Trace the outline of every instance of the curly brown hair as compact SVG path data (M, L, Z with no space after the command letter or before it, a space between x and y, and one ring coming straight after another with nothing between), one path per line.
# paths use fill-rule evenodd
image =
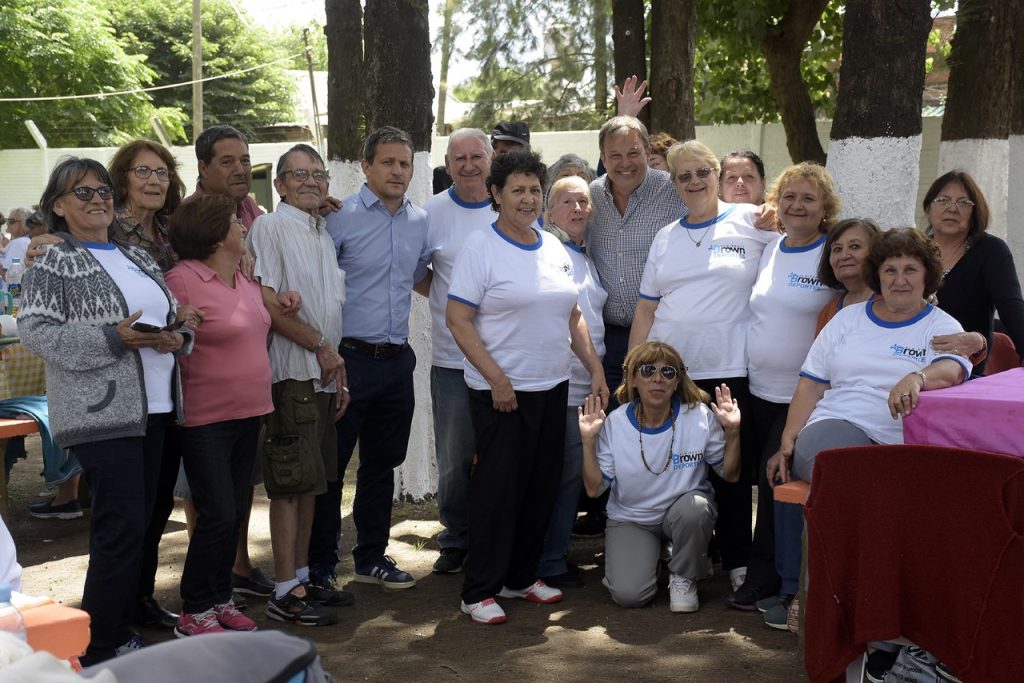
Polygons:
M623 383L616 389L615 396L621 405L639 399L639 393L635 385L635 381L640 365L662 362L679 369L678 382L675 394L678 399L692 408L701 403L710 401L709 395L698 387L688 375L682 359L676 350L668 344L658 341L646 341L633 348L627 355L623 364Z
M822 222L819 228L819 232L828 232L834 223L841 206L841 201L832 176L823 166L813 162L802 162L787 168L780 173L773 182L771 190L766 193L766 202L778 208L780 196L787 185L796 180L807 180L817 187L821 193L824 211ZM779 222L781 224L781 216Z
M925 269L925 288L922 296L926 298L937 291L941 285L943 277L943 269L938 246L921 231L913 227L906 228L892 228L874 237L869 253L862 266L865 283L876 292L881 292L879 271L885 260L904 256L918 259Z

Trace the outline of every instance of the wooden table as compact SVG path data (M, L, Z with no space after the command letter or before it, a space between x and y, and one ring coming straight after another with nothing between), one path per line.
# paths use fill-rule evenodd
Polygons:
M35 434L39 431L37 423L33 419L0 418L0 464L6 455L7 439L14 437ZM0 467L0 514L6 519L8 515L8 485L5 467Z

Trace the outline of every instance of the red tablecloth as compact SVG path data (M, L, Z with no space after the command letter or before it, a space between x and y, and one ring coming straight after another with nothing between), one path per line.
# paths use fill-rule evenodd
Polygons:
M958 386L939 390L922 392L919 405L903 422L905 443L909 444L949 446L974 450L982 450L1024 457L1024 368L1016 368L992 376L966 382Z

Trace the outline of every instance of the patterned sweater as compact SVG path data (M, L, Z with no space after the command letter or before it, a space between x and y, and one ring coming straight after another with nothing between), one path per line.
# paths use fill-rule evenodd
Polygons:
M146 432L147 404L141 355L125 346L115 326L130 314L123 294L95 257L70 234L57 233L66 242L52 245L24 275L19 331L24 346L45 360L50 420L55 439L64 449L78 444L117 438L143 436ZM115 242L123 254L153 279L164 292L170 304L168 325L176 319L176 302L164 282L159 266L142 248ZM179 423L183 423L180 377L176 364L172 390L177 409ZM190 330L181 327L186 342L176 355L184 355L191 351L193 338Z

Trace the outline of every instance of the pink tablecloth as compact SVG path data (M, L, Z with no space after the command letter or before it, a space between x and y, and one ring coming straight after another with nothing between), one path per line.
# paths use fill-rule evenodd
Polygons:
M989 451L1024 457L1024 368L1016 368L992 376L970 381L958 386L945 389L922 392L919 406L903 423L906 444L937 445Z

